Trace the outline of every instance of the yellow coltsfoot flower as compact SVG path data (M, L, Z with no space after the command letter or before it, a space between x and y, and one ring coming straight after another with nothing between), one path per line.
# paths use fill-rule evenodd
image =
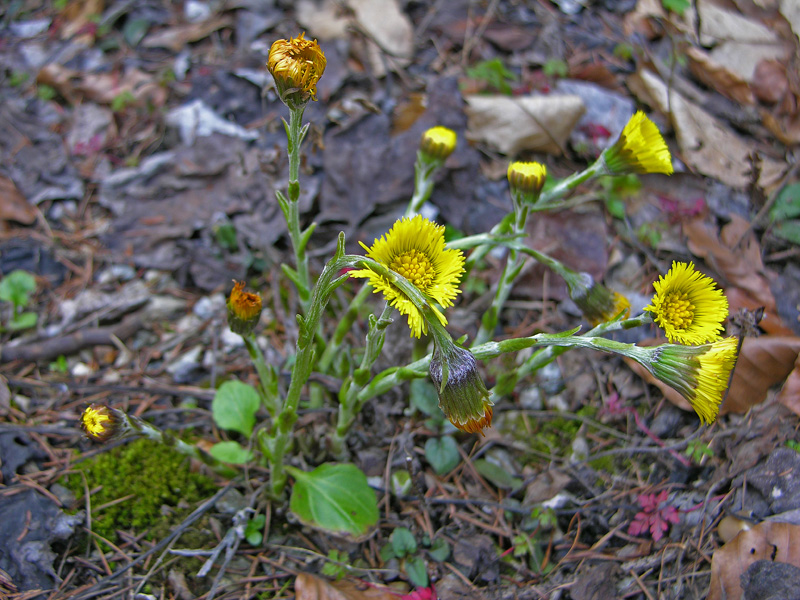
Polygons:
M679 391L695 410L703 423L710 424L715 420L728 385L730 374L736 363L738 342L736 337L731 336L712 343L698 346L690 346L667 344L654 348L649 363L649 370L659 379Z
M120 411L104 405L98 404L92 404L86 408L81 418L81 425L87 437L96 442L105 442L112 438L117 437L123 432L124 416Z
M722 291L716 288L716 283L713 279L694 270L693 263L680 263L674 261L669 272L654 283L655 294L650 305L643 309L652 313L653 321L664 329L667 338L671 343L692 344L700 344L718 340L723 330L723 321L728 317L728 302Z
M537 200L545 183L547 174L546 166L537 162L521 162L517 161L510 164L507 172L507 176L512 193L521 193L528 199L533 202Z
M658 128L642 111L638 111L629 120L616 142L610 147L606 149L602 155L606 166L612 174L638 173L660 173L671 175L673 170L670 152Z
M326 67L326 58L316 40L312 41L304 40L304 32L299 37L286 40L277 40L271 46L268 57L267 68L273 76L281 100L291 109L302 107L311 99L316 100L316 86Z
M443 126L435 126L425 131L421 139L419 149L428 160L443 161L454 151L457 141L457 134L452 130Z
M413 218L403 218L395 222L390 231L368 247L362 243L368 257L401 275L417 288L426 298L444 308L450 307L459 292L458 285L464 269L464 256L460 250L445 248L444 228L416 214ZM427 324L421 312L409 298L387 278L365 267L349 272L350 277L367 278L377 293L382 293L389 304L407 317L412 336L418 337L427 332ZM439 309L432 305L432 310L443 325L448 322Z
M255 293L244 291L245 283L241 282L236 282L231 292L227 303L228 321L231 331L240 335L248 335L252 332L260 317L262 310L262 304L261 297Z

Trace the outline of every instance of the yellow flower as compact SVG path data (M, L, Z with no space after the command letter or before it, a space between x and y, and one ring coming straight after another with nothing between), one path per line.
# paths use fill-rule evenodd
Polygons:
M123 420L118 411L104 405L96 404L91 404L84 412L81 418L81 425L87 437L97 442L104 442L117 435L121 432Z
M593 280L592 276L588 273L582 272L570 277L565 277L570 297L581 310L589 323L594 327L601 323L608 322L624 312L623 316L627 316L631 305L626 297Z
M685 344L699 344L716 341L723 330L722 322L728 317L728 301L713 279L694 270L694 264L673 262L672 267L667 274L654 283L655 294L650 305L643 309L652 313L654 322L664 329L666 336L670 342Z
M616 142L603 153L604 161L610 172L615 174L634 173L660 173L671 175L673 170L670 152L662 136L657 127L642 111L638 111L629 120Z
M229 328L235 333L242 335L247 335L251 333L258 321L262 311L262 302L260 296L254 293L244 291L245 283L236 281L227 303Z
M512 162L509 166L507 173L508 180L512 191L532 196L532 201L537 200L545 183L547 172L546 166L536 162Z
M442 351L436 343L429 367L429 374L437 390L439 398L439 407L454 426L463 431L470 433L482 432L484 428L491 426L493 414L493 404L489 398L489 394L478 372L475 358L469 350L456 346L451 341Z
M420 142L420 150L429 160L444 161L454 151L457 140L457 134L452 130L443 126L436 126L425 131Z
M444 228L416 214L413 218L404 218L396 221L390 231L368 247L362 243L368 257L401 275L417 288L425 297L445 308L453 305L453 301L459 292L458 284L464 269L464 256L460 250L445 249ZM407 317L412 336L418 337L427 332L427 325L421 312L407 296L389 280L366 268L349 272L350 277L368 278L376 293L383 293L388 303ZM445 316L433 305L433 310L441 323L446 324Z
M687 399L704 423L709 424L715 420L728 385L730 374L736 363L738 339L732 336L712 343L698 346L688 346L668 344L653 348L652 358L649 362L649 368L656 377L677 390Z
M267 68L273 76L281 100L292 109L302 107L311 99L316 100L316 86L326 67L326 59L316 40L310 41L304 39L304 32L299 37L286 40L277 40L271 46L268 57Z

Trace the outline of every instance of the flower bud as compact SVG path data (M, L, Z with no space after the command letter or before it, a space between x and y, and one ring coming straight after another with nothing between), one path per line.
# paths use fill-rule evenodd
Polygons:
M230 328L233 332L243 336L248 335L252 332L259 320L262 310L262 303L259 294L244 291L245 282L235 282L227 303L228 315L228 323Z
M510 163L508 170L507 175L512 194L521 194L525 200L533 203L537 201L546 180L547 171L546 166L537 162L518 162Z
M316 86L326 67L326 59L316 40L310 41L304 39L304 32L299 37L286 40L278 40L273 43L269 52L267 66L275 81L280 98L291 110L304 107L310 99L316 100Z
M436 344L429 368L429 374L436 387L439 398L439 407L454 426L463 431L470 433L482 432L484 428L491 426L493 411L489 394L478 372L476 360L469 350L461 348L450 342L443 350Z
M565 278L568 288L570 297L581 310L585 318L593 327L613 319L622 313L628 314L630 310L630 303L626 297L595 281L589 273L576 273L574 277Z
M443 162L454 151L457 141L457 134L451 129L441 126L436 126L424 132L420 142L420 150L428 160Z
M81 426L86 435L93 441L103 443L113 438L120 437L125 430L124 425L124 414L120 411L104 405L98 404L91 404L84 412L81 418Z

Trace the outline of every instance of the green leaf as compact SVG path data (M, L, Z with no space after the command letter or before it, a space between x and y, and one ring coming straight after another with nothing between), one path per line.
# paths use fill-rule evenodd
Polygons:
M663 8L669 11L675 12L676 14L681 15L691 6L691 0L661 0Z
M212 402L212 415L215 422L221 428L239 432L248 438L251 434L255 423L255 414L260 405L260 399L257 391L251 386L239 381L233 380L222 384L217 391Z
M792 243L800 245L800 220L787 220L777 224L773 230L773 233L777 236Z
M351 464L326 463L308 473L289 466L285 467L295 480L290 499L290 509L302 522L334 534L352 536L357 540L368 536L372 528L378 521L377 499L375 493L369 486L365 475L359 468Z
M441 438L430 438L426 441L425 448L425 454L426 458L438 475L443 475L449 472L459 464L460 460L460 456L456 442L451 436L445 436Z
M450 555L450 551L451 551L449 543L443 538L438 538L433 541L430 550L429 548L428 553L432 559L438 562L444 562Z
M209 454L220 461L233 464L245 464L253 459L253 452L243 447L237 441L225 441L213 445L209 450Z
M36 282L34 276L23 270L18 270L13 271L0 280L0 300L12 302L16 308L27 306L31 294L36 290Z
M411 406L429 417L435 417L440 416L443 420L444 416L438 406L438 396L435 386L426 378L413 379L410 385L410 402Z
M123 30L123 36L126 42L132 47L137 46L145 36L149 29L151 24L149 20L141 18L131 19L126 21Z
M479 459L472 462L480 475L487 479L496 486L501 489L511 489L517 487L521 484L521 480L513 476L504 469L497 465L485 459Z
M8 326L9 330L16 331L27 329L34 327L38 320L37 314L32 312L24 312L13 317Z
M263 539L262 531L266 521L265 515L258 514L248 521L245 527L245 538L250 545L259 547Z
M411 582L415 587L424 588L428 587L429 581L425 563L419 556L412 556L405 563L405 570L408 577Z
M781 190L776 199L775 203L770 211L770 217L772 221L781 221L800 217L800 183L796 183L787 186Z
M393 472L390 479L390 486L393 494L397 496L406 496L411 489L412 485L411 477L407 470L399 470Z
M403 558L416 552L417 548L417 543L409 529L404 527L399 527L394 530L390 536L390 540L394 553L397 558Z

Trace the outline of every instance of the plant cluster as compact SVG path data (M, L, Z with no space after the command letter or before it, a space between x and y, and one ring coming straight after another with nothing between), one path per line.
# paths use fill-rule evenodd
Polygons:
M526 223L532 213L558 208L576 187L592 179L644 173L672 174L671 155L656 125L641 111L634 114L617 139L587 168L556 183L548 180L546 166L533 162L511 162L507 173L513 210L489 231L445 243L444 227L419 214L434 190L435 176L457 145L456 133L442 126L429 129L422 137L415 164L415 190L403 217L370 245L360 242L363 254L346 254L344 233L339 235L335 252L317 275L313 276L308 253L316 225L300 226L300 148L310 125L302 124L304 109L313 100L327 61L317 44L301 37L274 42L267 62L281 99L289 109L289 122L285 122L290 173L287 191L276 195L286 223L294 261L281 270L296 291L301 312L297 317L298 332L288 384L265 359L257 338L263 299L238 281L227 299L230 330L242 336L258 378L257 387L231 379L218 388L212 406L215 424L239 437L216 444L208 455L113 407L91 406L83 417L86 434L99 440L134 434L164 441L225 473L230 467L255 461L269 469L268 495L276 502L285 497L290 478L294 480L288 505L301 522L358 540L368 536L378 519L376 497L361 469L345 462L330 462L308 471L286 464L293 451L294 428L307 387L312 402L324 402L325 391L309 381L312 373L344 376L338 393L335 423L326 441L332 457L346 456L346 436L366 402L400 385L428 378L434 385L439 412L462 432L481 433L492 424L493 406L517 384L571 348L589 348L628 357L645 367L652 375L681 392L705 424L714 422L737 354L736 338L721 338L722 324L728 313L728 302L713 280L697 272L693 264L677 263L655 283L656 294L643 313L629 318L630 303L624 296L523 243ZM579 327L560 333L494 340L501 314L525 264L532 260L540 262L566 281L570 295L593 328L582 334ZM447 309L455 303L470 272L491 250L503 247L508 254L473 341L453 340L447 330ZM376 372L376 363L396 310L407 323L412 337L418 341L409 362ZM483 361L528 348L538 348L493 387L486 387L479 368ZM645 348L608 339L606 334L655 322L663 329L670 343ZM424 588L423 579L416 566L416 542L398 528L391 539L391 554L402 562L409 577ZM372 292L383 297L384 305L368 318L368 329L361 347L348 347L348 335ZM326 310L333 291L353 278L365 281L341 315ZM435 470L441 474L454 467L447 437L426 443L426 455L441 459ZM672 512L661 519L674 522Z

